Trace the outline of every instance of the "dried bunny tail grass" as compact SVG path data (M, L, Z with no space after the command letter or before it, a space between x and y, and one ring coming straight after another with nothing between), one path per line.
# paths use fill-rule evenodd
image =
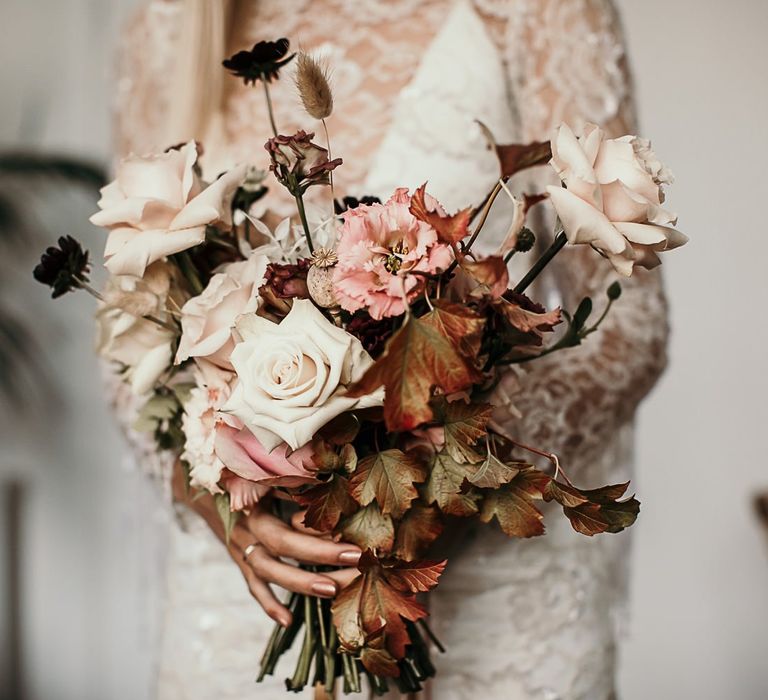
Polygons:
M308 54L301 52L298 57L295 78L295 82L304 107L309 115L318 120L323 120L331 115L333 108L333 98L328 78L328 70Z

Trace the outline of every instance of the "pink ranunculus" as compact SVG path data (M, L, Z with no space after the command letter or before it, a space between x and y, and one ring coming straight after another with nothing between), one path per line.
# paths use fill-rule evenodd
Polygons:
M424 277L418 273L434 274L451 264L453 256L449 246L439 242L437 232L429 225L413 216L409 210L411 198L406 188L399 188L385 204L361 205L345 212L337 247L338 263L335 268L334 285L340 305L346 310L352 312L365 308L375 320L404 313L407 303L422 293L425 285ZM428 197L432 209L443 210L432 197Z
M233 473L224 468L221 479L222 489L230 495L230 511L235 512L254 507L262 497L263 498L269 491L271 487L245 479Z
M215 453L227 469L246 480L254 482L262 482L266 485L279 485L293 487L312 482L314 478L313 450L310 443L292 452L286 443L282 443L269 452L255 436L236 419L227 415L216 427L215 444Z
M193 141L181 147L158 155L128 157L118 166L115 180L101 190L100 210L89 219L94 225L107 227L110 231L105 250L106 267L115 275L143 276L146 266L169 255L183 251L204 242L206 225L220 223L227 227L231 224L230 208L232 197L245 175L245 166L236 167L208 185L201 181L196 171L197 147Z

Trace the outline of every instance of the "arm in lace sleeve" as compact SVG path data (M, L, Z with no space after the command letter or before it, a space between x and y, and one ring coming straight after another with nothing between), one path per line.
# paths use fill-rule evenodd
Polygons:
M557 353L532 364L520 379L522 386L512 399L524 416L509 425L522 440L556 452L568 463L578 453L578 464L589 464L619 428L631 420L639 402L653 386L666 364L667 312L660 272L640 269L629 279L621 279L623 293L598 332L588 338L582 346ZM564 120L578 129L586 120L598 123L615 136L634 131L629 80L618 19L611 3L604 0L524 0L515 4L517 15L509 18L503 47L525 139L547 139L553 126ZM610 264L586 245L563 250L551 268L565 306L572 310L583 296L592 296L598 314L606 301L605 290L616 277ZM502 382L501 389L515 381L511 376ZM551 220L542 230L552 230Z

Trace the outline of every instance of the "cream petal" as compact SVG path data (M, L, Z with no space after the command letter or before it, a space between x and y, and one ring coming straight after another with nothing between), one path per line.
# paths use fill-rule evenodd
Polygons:
M624 239L605 216L591 205L565 189L549 185L548 190L554 207L562 223L568 239L573 244L592 243L599 241L601 247L612 253L618 254L624 250L626 244Z
M201 227L175 231L156 230L152 231L137 231L135 236L125 241L123 245L106 261L105 265L112 274L142 276L148 265L169 255L183 251L202 243L205 238L205 227Z
M671 233L677 233L675 229L651 224L629 223L618 222L614 225L630 242L642 245L652 245L658 249L663 250L668 248L668 241ZM657 244L663 244L660 248Z
M567 124L562 124L556 129L551 141L552 157L550 162L563 180L572 175L586 181L594 180L594 174L592 163L588 158L581 145L571 129Z
M600 184L606 184L619 179L630 189L640 194L650 202L657 205L661 204L659 187L641 165L635 155L631 141L633 137L624 137L620 139L607 140L603 142L595 162L595 173Z
M115 226L119 224L129 224L135 227L148 228L154 227L161 228L167 227L176 215L178 210L164 202L150 198L131 198L121 200L108 208L94 214L89 218L90 222L97 226L108 227Z
M648 220L649 213L655 210L654 205L642 196L626 187L619 179L601 186L602 191L603 211L608 219L613 222L644 222Z
M245 178L246 166L242 165L226 173L188 202L173 220L170 227L175 229L199 226L220 221L227 226L231 225L231 200L237 188Z
M625 277L630 277L633 271L633 267L635 263L634 259L625 255L621 255L607 254L606 256L616 271L621 275Z
M131 387L134 394L138 395L142 395L150 391L153 387L156 381L171 364L171 342L155 347L145 354L140 361L133 369L131 373Z
M586 123L583 129L582 135L579 139L579 143L583 150L588 161L594 166L595 161L604 137L603 131L596 125L592 123Z

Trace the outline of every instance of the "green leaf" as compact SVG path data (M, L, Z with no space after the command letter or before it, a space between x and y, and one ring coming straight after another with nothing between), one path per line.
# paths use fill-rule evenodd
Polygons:
M509 482L517 476L521 469L532 466L526 463L518 462L507 464L498 459L495 455L488 453L486 459L479 467L476 473L468 479L471 483L479 488L488 488L495 489Z
M578 332L583 328L592 311L592 301L590 297L586 297L582 299L573 316L571 324L572 326L571 331Z
M214 500L217 512L224 526L225 532L225 540L227 545L229 544L231 533L240 516L240 513L231 511L230 499L229 494L224 493L214 494Z
M477 472L477 465L456 461L447 451L443 450L435 455L432 462L430 474L424 492L425 500L429 503L436 503L443 513L459 516L467 516L475 514L478 510L477 501L480 495L470 489L468 479Z

